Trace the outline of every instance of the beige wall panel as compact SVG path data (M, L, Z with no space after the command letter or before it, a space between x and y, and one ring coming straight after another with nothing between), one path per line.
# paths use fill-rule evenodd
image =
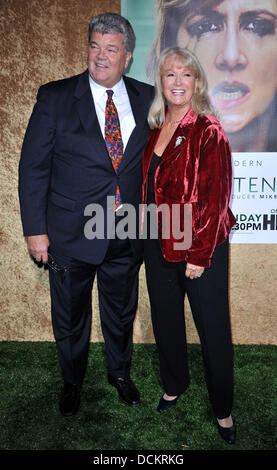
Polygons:
M29 258L22 233L17 192L17 172L22 140L35 99L38 87L45 82L69 76L81 72L86 68L87 30L90 17L104 11L120 12L120 1L51 0L40 1L32 0L0 0L1 13L1 63L0 78L1 106L0 110L1 128L0 144L1 152L1 174L0 195L1 199L0 256L1 269L0 274L0 284L1 288L0 303L1 320L0 327L0 340L37 341L53 341L51 322L48 275L44 268L38 268ZM255 343L276 344L276 313L275 298L277 274L276 258L277 252L277 245L231 245L230 286L230 299L233 339L235 343ZM154 342L145 279L144 267L140 273L140 291L138 312L134 328L134 341L139 343L144 342ZM91 341L103 341L99 319L97 294L94 288L93 299L94 313ZM187 301L186 302L186 319L189 342L199 342Z

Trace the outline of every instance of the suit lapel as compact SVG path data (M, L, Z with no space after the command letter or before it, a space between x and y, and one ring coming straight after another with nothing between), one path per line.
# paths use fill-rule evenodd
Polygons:
M120 164L119 171L122 171L134 153L134 149L138 148L141 138L141 133L142 129L145 125L145 121L147 116L148 108L148 104L144 98L135 86L133 81L127 77L123 76L124 81L130 102L136 125L131 134L124 152L124 155Z
M106 160L113 169L111 160L108 154L106 146L99 124L97 116L89 82L88 69L83 74L81 74L75 91L76 106L79 117L83 127L91 140L92 148L92 155L96 158L98 154L103 162L103 156L107 156Z
M145 108L144 101L141 96L140 93L131 80L127 77L123 76L124 81L129 98L134 117L136 123L136 127L134 130L141 126L142 125L144 125L145 117Z

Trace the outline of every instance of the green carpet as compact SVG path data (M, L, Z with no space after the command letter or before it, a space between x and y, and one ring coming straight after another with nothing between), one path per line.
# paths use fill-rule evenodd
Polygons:
M159 375L156 347L152 344L134 345L132 377L141 393L142 405L138 407L129 407L119 402L116 390L107 383L104 344L91 344L88 367L82 393L80 411L74 418L66 419L61 416L58 409L61 382L56 352L55 343L7 342L0 342L0 421L1 425L0 450L169 450L179 451L200 450L275 450L276 424L276 389L274 381L274 368L276 371L276 347L271 345L234 345L234 355L235 393L233 415L237 425L237 440L234 446L227 445L219 436L207 394L203 373L202 357L199 345L188 345L191 383L187 391L179 398L177 406L162 415L155 410L162 391Z

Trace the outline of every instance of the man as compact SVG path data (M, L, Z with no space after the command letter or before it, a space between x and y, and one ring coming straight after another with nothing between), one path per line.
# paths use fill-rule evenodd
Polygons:
M60 403L60 411L66 417L74 415L79 409L81 388L85 373L88 353L91 323L91 293L94 279L97 272L101 326L106 345L108 376L109 383L117 388L121 401L133 406L140 403L139 392L130 377L133 323L137 306L138 286L138 273L141 262L141 245L138 239L126 239L116 230L121 219L117 209L126 203L131 204L137 209L141 199L141 162L143 149L148 137L147 115L153 91L152 87L122 75L131 60L135 39L133 29L128 21L118 14L106 13L92 18L89 27L88 70L77 76L43 85L39 90L37 100L24 139L19 169L19 191L23 229L30 255L36 260L48 264L50 284L52 320L64 385ZM88 215L92 216L91 203L101 208L104 215L103 236L85 230ZM115 225L112 231L107 219L114 215ZM113 206L107 201L116 200Z

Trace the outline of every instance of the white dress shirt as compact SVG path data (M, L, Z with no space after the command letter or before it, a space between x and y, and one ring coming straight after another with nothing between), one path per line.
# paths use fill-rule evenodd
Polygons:
M95 108L102 134L105 139L105 110L106 106L107 96L106 89L112 89L114 93L112 97L118 113L124 150L125 150L130 136L133 130L136 125L124 81L122 78L114 87L110 88L106 88L98 84L89 76L89 81L95 106Z

